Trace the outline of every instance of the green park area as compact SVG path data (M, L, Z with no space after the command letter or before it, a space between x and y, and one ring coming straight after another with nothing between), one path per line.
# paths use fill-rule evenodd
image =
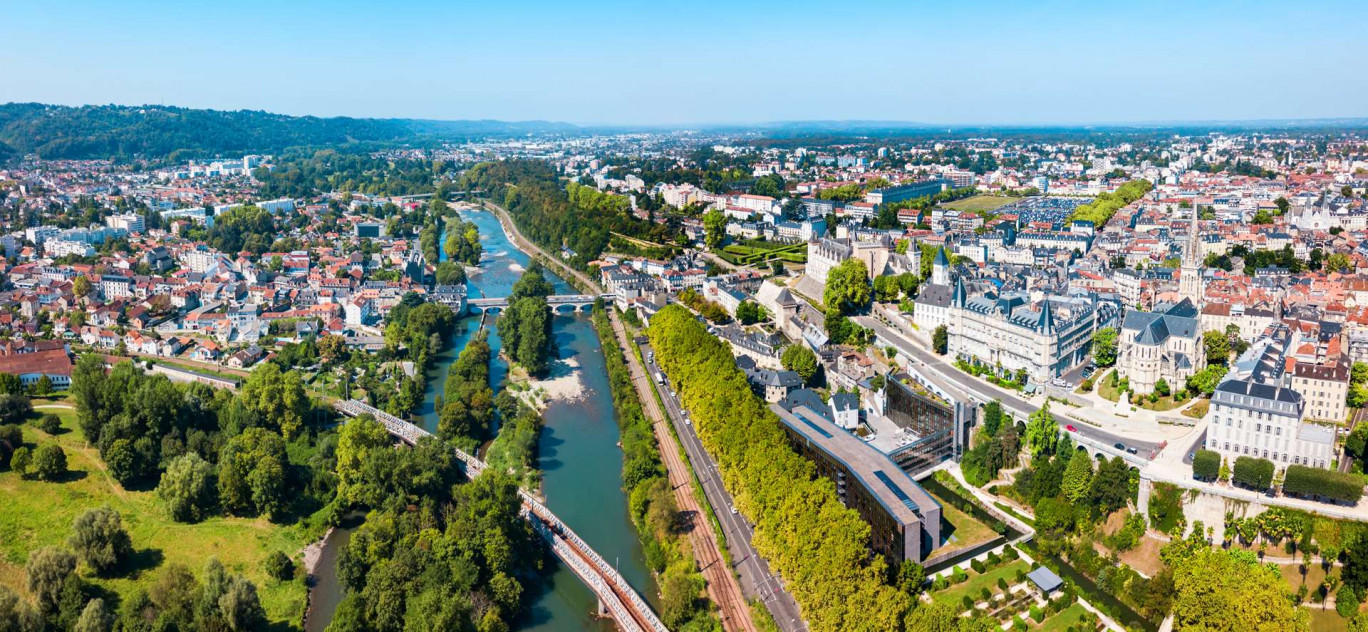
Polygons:
M974 196L940 204L940 207L954 210L979 212L992 211L1013 202L1014 198L990 195L976 195Z
M932 596L933 601L954 605L961 605L966 596L972 599L980 599L983 590L988 589L990 593L997 594L1003 592L999 586L999 579L1005 581L1009 586L1017 583L1015 578L1018 572L1025 573L1031 570L1028 564L1022 560L1015 561L980 573L971 570L967 571L970 576L968 580L935 593Z
M746 240L725 246L718 254L730 263L737 265L754 265L776 259L792 263L806 263L806 243L786 244L756 240Z
M130 563L108 577L97 576L82 565L77 572L117 602L154 584L161 568L178 563L200 576L209 558L216 557L229 572L244 575L256 585L268 619L279 627L295 627L301 616L307 592L300 570L294 580L282 581L268 577L263 565L267 555L280 550L299 563L301 550L311 538L301 527L276 525L263 518L234 518L212 517L197 523L173 522L152 491L125 490L109 475L95 448L86 444L71 408L38 400L36 414L54 413L62 419L61 430L55 435L46 434L28 423L22 427L24 443L33 448L55 443L66 452L68 471L58 480L50 482L24 478L10 469L0 473L0 584L29 599L24 567L30 551L47 546L65 546L75 518L87 510L107 505L120 513L134 550Z

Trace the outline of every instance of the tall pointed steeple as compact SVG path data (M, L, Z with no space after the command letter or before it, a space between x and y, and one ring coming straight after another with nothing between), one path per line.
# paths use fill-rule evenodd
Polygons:
M965 306L967 302L967 292L962 278L956 277L952 298L952 305L959 307Z
M1196 198L1194 198L1192 208L1192 214L1190 226L1188 230L1188 238L1180 270L1179 289L1180 296L1189 300L1196 306L1200 308L1203 296L1201 269L1203 262L1199 223L1200 211Z

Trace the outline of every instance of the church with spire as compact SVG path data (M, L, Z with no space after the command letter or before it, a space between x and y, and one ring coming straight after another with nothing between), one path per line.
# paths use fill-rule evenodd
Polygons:
M1200 238L1199 209L1194 202L1191 222L1188 232L1188 237L1180 269L1179 290L1180 298L1188 300L1199 310L1203 302L1204 294L1201 269L1203 264L1202 248Z

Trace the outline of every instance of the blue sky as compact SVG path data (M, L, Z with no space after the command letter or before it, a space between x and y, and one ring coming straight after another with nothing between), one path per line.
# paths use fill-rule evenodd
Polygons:
M525 120L541 119L593 124L689 124L831 119L1020 124L1368 117L1368 75L1363 68L1368 2L1052 2L651 2L438 2L434 1L328 2L150 2L121 2L8 2L0 6L0 102L165 104L224 109L258 109L297 115Z

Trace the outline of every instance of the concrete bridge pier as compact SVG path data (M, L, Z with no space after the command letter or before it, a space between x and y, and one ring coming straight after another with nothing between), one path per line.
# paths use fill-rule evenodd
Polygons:
M1152 481L1147 477L1142 474L1139 480L1137 500L1137 513L1148 523L1148 513L1150 497L1152 489Z

